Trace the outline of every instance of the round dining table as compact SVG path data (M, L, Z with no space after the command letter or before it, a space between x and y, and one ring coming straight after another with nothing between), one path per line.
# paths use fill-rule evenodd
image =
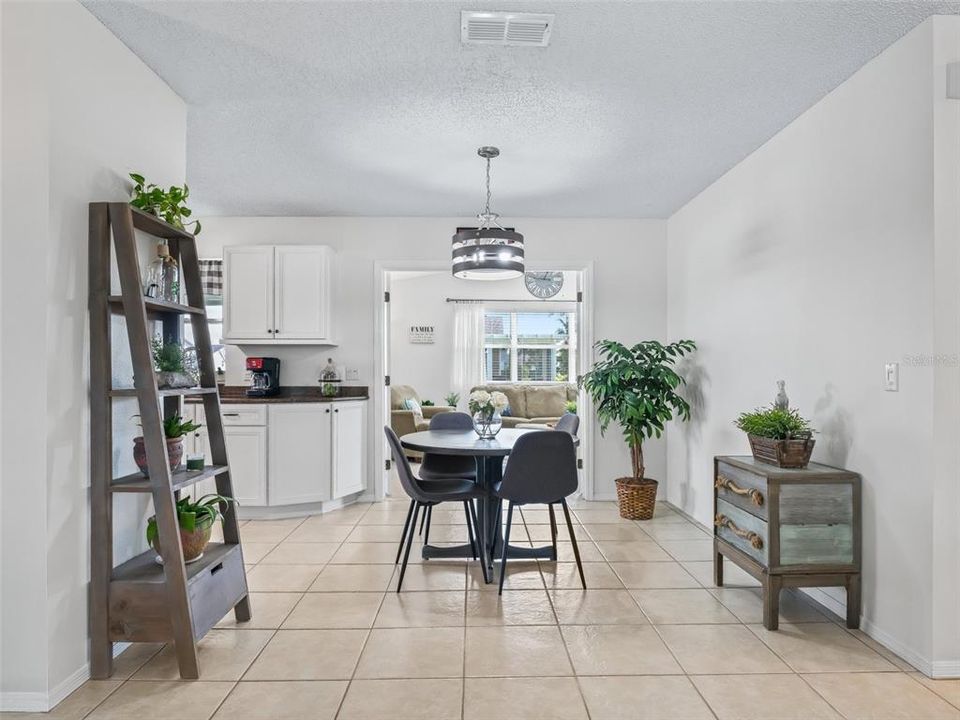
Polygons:
M472 430L429 430L406 434L400 438L401 445L407 449L426 453L447 455L472 456L476 459L478 484L488 491L501 481L504 458L510 454L518 437L538 429L503 428L493 439L482 439ZM496 526L499 500L489 492L479 504L478 511L481 539L488 551L487 557L491 568L494 560L501 556L503 544L502 528ZM422 558L472 558L473 554L469 544L444 547L423 545ZM537 548L515 546L511 544L509 548L509 558L517 558L557 560L552 545Z

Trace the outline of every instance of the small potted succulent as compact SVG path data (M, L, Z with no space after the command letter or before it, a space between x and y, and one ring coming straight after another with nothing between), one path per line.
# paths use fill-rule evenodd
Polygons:
M185 562L191 562L200 558L209 543L214 523L222 517L222 512L226 505L237 502L232 498L211 494L194 501L188 496L179 499L176 504L181 543ZM156 516L148 519L146 531L146 539L156 552L160 555L159 532Z
M776 404L741 414L734 423L737 427L747 433L753 457L758 461L784 468L803 468L808 465L815 443L812 436L814 431L809 421L800 415L798 410L781 406Z
M167 445L167 452L170 470L175 470L181 463L184 450L183 438L187 433L195 431L203 426L190 420L184 420L179 414L175 414L163 421L163 427ZM143 437L139 436L134 439L134 459L138 467L144 476L149 476L146 450Z
M445 397L445 401L448 407L457 408L460 400L460 394L455 392L449 392Z
M502 427L501 412L510 405L506 395L498 391L490 392L483 390L475 390L469 395L468 407L473 416L474 429L480 438L491 439L495 437Z

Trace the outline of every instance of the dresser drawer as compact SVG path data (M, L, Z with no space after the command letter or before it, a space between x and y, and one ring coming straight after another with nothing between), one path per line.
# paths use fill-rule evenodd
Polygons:
M266 425L267 419L267 408L266 404L221 404L221 412L224 426L261 426Z
M768 566L768 526L767 522L718 497L716 505L715 535L752 557L764 566Z
M768 483L766 477L750 472L721 461L717 465L717 477L715 481L717 497L757 517L768 520Z

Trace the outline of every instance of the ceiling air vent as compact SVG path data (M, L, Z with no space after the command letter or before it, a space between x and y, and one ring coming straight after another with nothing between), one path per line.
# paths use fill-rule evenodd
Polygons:
M461 41L465 44L478 44L512 46L544 47L548 45L554 20L554 14L544 14L501 12L461 11Z

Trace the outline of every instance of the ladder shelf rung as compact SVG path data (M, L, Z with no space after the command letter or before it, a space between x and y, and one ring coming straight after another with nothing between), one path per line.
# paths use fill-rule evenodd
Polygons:
M171 478L171 486L174 491L216 476L227 471L229 466L223 465L210 465L201 470L192 470L180 469L173 472ZM112 492L131 493L152 493L152 487L148 478L139 473L135 473L113 480L110 487Z
M176 227L151 214L134 207L130 206L134 227L143 232L160 238L186 240L195 240L194 235L181 228Z
M211 388L205 387L194 387L192 388L183 388L163 389L157 390L159 397L182 396L196 396L212 394L216 394L219 390L215 387ZM109 391L109 395L113 397L137 397L137 388L116 388Z
M199 315L205 315L205 309L146 297L144 297L143 302L148 313L165 313ZM108 300L113 311L119 313L123 311L123 300L122 296L117 295L110 296Z
M111 583L125 582L144 583L164 583L164 567L156 561L157 554L152 548L113 568ZM188 583L202 574L204 570L224 561L228 556L235 552L240 552L240 543L223 543L211 542L204 551L203 556L194 562L185 565Z

